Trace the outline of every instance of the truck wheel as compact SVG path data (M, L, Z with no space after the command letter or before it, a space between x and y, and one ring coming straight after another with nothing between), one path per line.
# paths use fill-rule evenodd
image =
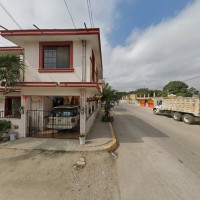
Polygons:
M156 115L160 114L159 113L155 107L153 110L153 113Z
M196 121L195 120L193 116L189 114L185 114L184 116L183 114L183 122L187 124L192 124Z
M173 119L176 121L181 121L182 119L182 115L180 113L176 112L174 113L173 114Z

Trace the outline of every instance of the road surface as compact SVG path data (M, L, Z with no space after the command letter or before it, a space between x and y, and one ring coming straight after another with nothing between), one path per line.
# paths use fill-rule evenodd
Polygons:
M151 109L138 107L131 105L122 105L116 106L113 112L115 119L114 124L113 124L115 133L119 142L117 165L121 200L200 200L200 125L189 125L175 121L171 118L164 116L153 115Z

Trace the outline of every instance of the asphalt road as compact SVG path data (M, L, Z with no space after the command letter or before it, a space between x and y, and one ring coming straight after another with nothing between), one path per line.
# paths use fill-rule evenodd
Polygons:
M151 109L136 107L132 105L119 105L112 111L115 117L114 126L115 133L119 142L117 165L118 174L121 198L121 200L200 200L200 124L194 125L188 125L181 122L174 121L173 119L165 116L158 116L153 114Z

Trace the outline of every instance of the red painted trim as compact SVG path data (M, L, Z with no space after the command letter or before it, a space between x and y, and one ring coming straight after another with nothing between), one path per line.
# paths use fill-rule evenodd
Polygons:
M9 91L10 90L0 89L0 92L9 92L7 93L12 92L21 92L21 90L20 89L16 89Z
M24 49L18 46L12 46L14 47L11 46L9 47L0 47L0 51L13 51L20 50L24 50Z
M101 44L100 33L100 29L98 28L93 28L89 29L53 29L38 29L20 30L1 30L1 34L3 37L6 36L31 36L38 35L36 36L43 35L84 35L97 34L98 36L99 47L100 53L101 65L102 77L103 79L103 68L102 57Z
M9 116L8 115L8 110L9 112L8 105L8 100L11 99L21 99L21 97L19 96L6 96L5 99L5 111L4 109L5 113L5 117Z
M86 35L95 34L99 34L99 28L92 28L90 29L56 29L37 29L19 30L1 30L1 35L4 36L25 36L43 35Z
M21 96L7 96L4 98L9 99L21 99Z
M97 87L98 84L95 82L60 82L60 87Z
M57 68L55 69L38 69L38 72L41 73L55 73L70 72L74 72L74 69L69 69Z
M93 82L60 82L60 87L96 87L99 93L102 94L102 93L98 84L99 83Z
M92 50L92 81L95 81L95 57L93 49Z
M57 87L57 82L21 82L17 84L17 86L26 87Z
M62 72L74 72L73 65L73 42L71 41L67 41L69 42L40 42L39 45L39 67L38 72L43 73L47 73L51 72L49 73ZM60 68L52 69L44 69L43 65L43 61L44 57L43 56L43 52L44 46L69 46L70 48L70 68L66 68L66 69L62 68L58 69Z

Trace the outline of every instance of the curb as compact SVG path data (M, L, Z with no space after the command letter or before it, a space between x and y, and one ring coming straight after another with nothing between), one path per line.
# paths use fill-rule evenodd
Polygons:
M116 137L114 133L113 127L111 122L109 123L110 125L111 132L112 136L112 140L111 143L107 144L109 145L104 146L104 150L105 149L110 152L116 149L117 147L117 142Z

